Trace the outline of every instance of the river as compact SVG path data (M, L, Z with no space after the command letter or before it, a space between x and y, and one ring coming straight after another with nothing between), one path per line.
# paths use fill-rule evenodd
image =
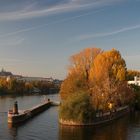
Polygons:
M115 121L110 124L100 127L73 127L63 126L59 125L58 120L58 107L52 107L24 123L19 125L15 126L8 125L7 120L7 111L11 108L12 108L14 101L18 101L19 107L19 109L27 109L33 107L33 106L38 104L44 100L45 96L39 95L30 96L9 97L9 96L4 97L0 97L0 140L140 140L140 113L131 114L126 116L121 119ZM47 95L47 98L51 98L50 99L55 101L59 100L58 94L53 94L55 95Z

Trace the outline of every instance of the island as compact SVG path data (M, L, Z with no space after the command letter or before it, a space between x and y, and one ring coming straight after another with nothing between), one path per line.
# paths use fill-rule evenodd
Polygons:
M110 49L112 50L105 51L99 48L87 48L76 54L72 55L70 59L71 63L69 67L67 76L61 86L60 93L62 99L60 108L59 113L59 120L60 124L65 125L76 125L80 126L89 125L96 125L101 124L108 123L123 116L131 111L133 111L135 107L136 99L137 101L140 94L137 97L135 90L137 85L132 85L128 83L128 78L131 76L127 69L125 61L122 57L119 51L115 49Z

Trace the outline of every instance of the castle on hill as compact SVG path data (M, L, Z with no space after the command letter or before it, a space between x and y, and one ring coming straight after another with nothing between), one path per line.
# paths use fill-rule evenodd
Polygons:
M2 69L0 73L0 77L3 77L12 76L14 75L10 72L6 71L2 68Z

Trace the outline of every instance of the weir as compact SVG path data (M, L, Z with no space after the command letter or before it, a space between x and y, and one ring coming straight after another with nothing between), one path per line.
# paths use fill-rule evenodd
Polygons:
M60 103L56 102L50 101L50 99L49 99L43 103L39 104L40 105L34 106L34 107L27 110L22 111L18 110L18 104L16 101L14 104L13 110L9 110L8 113L8 123L15 124L23 122L33 117L49 108L49 107L54 106L59 106Z

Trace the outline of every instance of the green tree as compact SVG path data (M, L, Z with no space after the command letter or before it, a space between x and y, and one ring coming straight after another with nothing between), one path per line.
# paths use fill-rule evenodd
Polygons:
M94 109L93 110L92 105L90 97L87 93L84 93L79 91L79 93L76 93L68 97L67 100L64 101L61 106L60 111L60 119L64 120L68 120L80 123L89 123L93 121L93 118L95 114Z

